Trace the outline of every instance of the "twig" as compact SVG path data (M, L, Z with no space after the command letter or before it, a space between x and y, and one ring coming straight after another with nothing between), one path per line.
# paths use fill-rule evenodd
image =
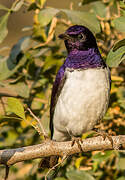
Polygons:
M39 47L47 45L53 38L55 30L57 24L57 20L58 21L56 17L55 16L52 20L51 25L49 30L48 35L46 42L42 43L39 44L34 47L34 49L39 48Z
M30 108L27 108L27 109L33 118L37 121L39 125L41 130L42 130L41 134L43 134L44 138L47 139L48 137L47 133L46 133L42 124L39 118L32 112Z
M9 173L9 167L10 166L6 165L5 177L4 180L7 180Z
M0 98L2 106L4 113L4 115L6 115L6 111L5 104L3 100L3 97Z
M67 155L64 155L61 161L51 168L49 169L45 176L45 180L47 180L47 177L51 171L55 169L57 167L61 165L68 157Z

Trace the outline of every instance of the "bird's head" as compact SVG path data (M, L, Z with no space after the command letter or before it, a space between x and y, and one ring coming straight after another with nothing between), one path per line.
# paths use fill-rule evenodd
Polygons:
M97 47L96 40L94 36L90 30L84 26L80 25L76 25L69 27L66 31L65 33L59 35L59 38L64 40L66 48L67 48L68 53L74 50L89 50L87 49Z

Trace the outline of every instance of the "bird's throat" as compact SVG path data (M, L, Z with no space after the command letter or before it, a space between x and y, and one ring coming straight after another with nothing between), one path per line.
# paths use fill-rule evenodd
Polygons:
M102 67L102 68L106 66L104 61L103 60L98 50L98 49L91 48L89 49L84 51L76 50L76 49L72 51L69 53L67 58L64 64L65 66L66 67L76 69L81 69L96 68Z

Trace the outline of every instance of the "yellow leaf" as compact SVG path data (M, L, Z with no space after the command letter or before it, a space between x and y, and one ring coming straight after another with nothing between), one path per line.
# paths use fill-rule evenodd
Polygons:
M124 81L123 77L115 76L112 75L111 78L112 81L118 81L123 82Z
M76 159L75 165L77 169L79 169L80 165L83 160L84 159L86 158L82 156L82 157Z

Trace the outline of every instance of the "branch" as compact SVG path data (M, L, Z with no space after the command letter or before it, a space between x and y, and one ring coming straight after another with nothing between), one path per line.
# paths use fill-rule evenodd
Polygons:
M3 164L9 166L22 161L28 160L45 157L53 155L56 155L64 157L66 155L72 155L80 152L80 150L76 142L73 146L71 146L72 142L73 141L61 142L55 142L50 140L46 140L41 144L30 146L13 149L0 150L0 164ZM94 137L83 140L83 142L81 145L83 152L85 152L97 150L104 150L117 149L115 150L125 149L125 135L121 135L117 136L111 136L113 141L113 148L111 144L111 143L107 137L104 141L102 137L103 136Z
M30 108L27 108L27 109L31 115L37 122L40 127L40 130L38 127L32 126L38 131L39 135L42 135L43 134L45 139L49 138L48 137L48 136L45 130L44 129L44 128L39 118L32 112Z

